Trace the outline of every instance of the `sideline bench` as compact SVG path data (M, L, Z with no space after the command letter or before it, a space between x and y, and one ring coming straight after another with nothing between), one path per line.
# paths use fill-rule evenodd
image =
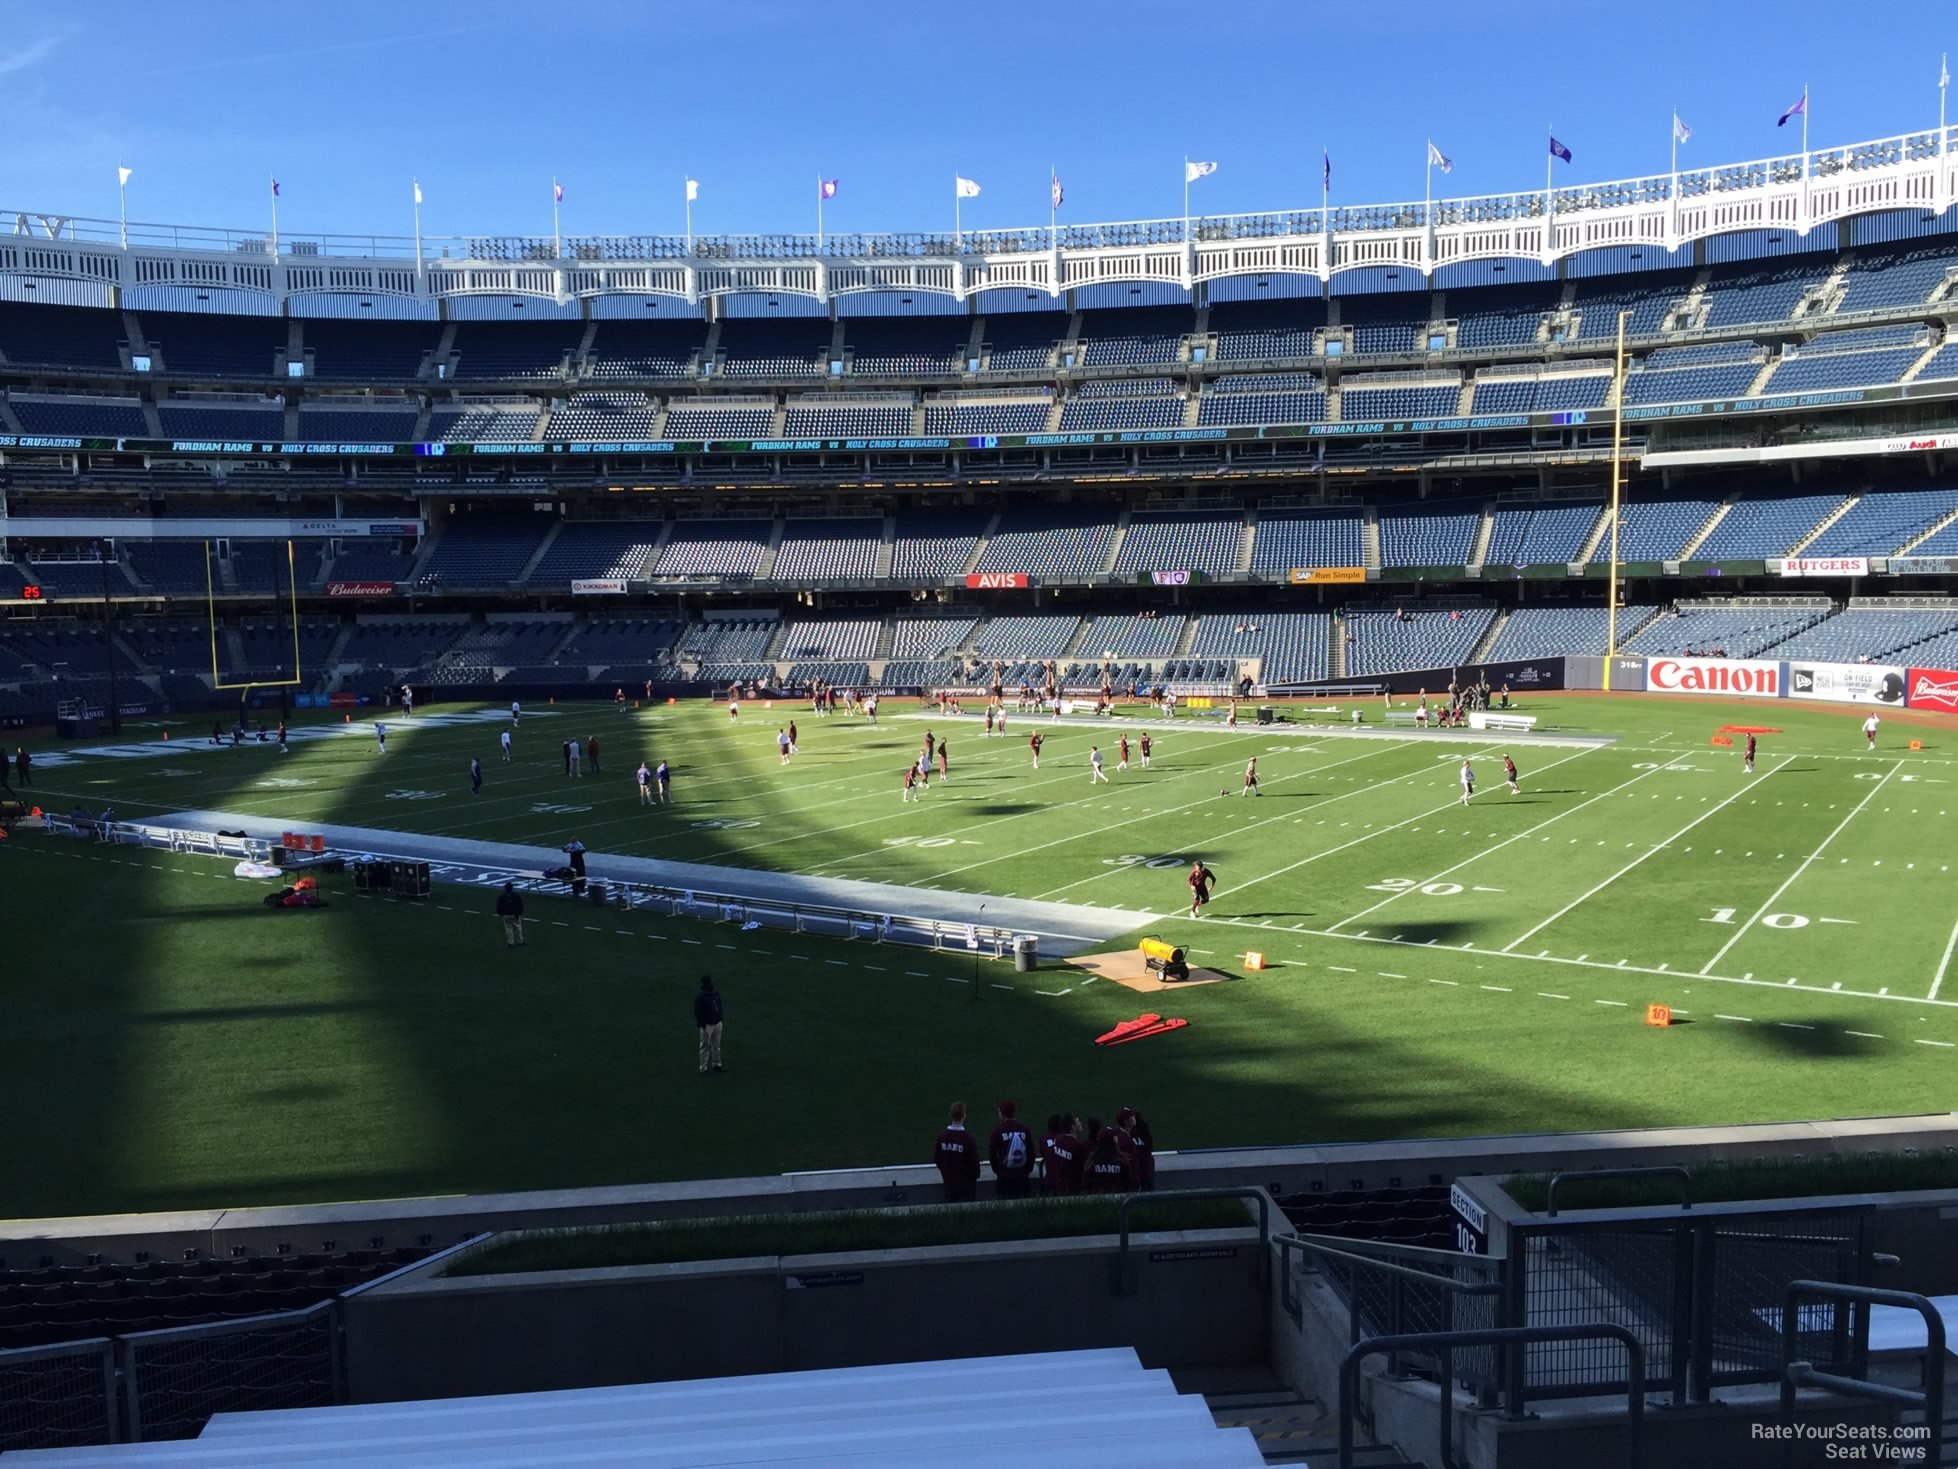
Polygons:
M1531 732L1538 721L1536 716L1518 714L1504 711L1484 710L1471 712L1469 716L1469 725L1471 729L1517 732Z

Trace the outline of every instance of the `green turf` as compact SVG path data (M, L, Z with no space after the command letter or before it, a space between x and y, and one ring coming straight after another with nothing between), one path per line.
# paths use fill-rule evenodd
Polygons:
M1866 756L1852 711L1692 700L1569 696L1536 702L1545 727L1623 735L1603 750L1515 747L1525 794L1502 790L1493 742L1474 744L1481 792L1466 813L1454 797L1457 748L1414 733L1387 743L1185 726L1159 735L1155 765L1091 789L1084 758L1093 739L1114 759L1117 727L1051 726L1040 772L1030 770L1023 719L989 742L974 722L797 718L804 754L781 769L767 710L589 708L527 713L511 766L496 760L495 724L448 728L393 719L385 758L361 728L293 750L196 748L187 726L145 758L88 757L36 773L47 806L114 804L124 816L198 807L553 845L577 835L594 849L931 885L949 891L1119 905L1233 979L1145 997L1053 964L1028 977L961 959L534 902L535 943L505 951L485 891L441 887L426 908L357 898L338 880L328 913L274 916L221 864L20 834L0 845L0 897L12 916L0 1069L53 1125L17 1129L0 1214L256 1204L634 1181L923 1160L948 1102L1018 1098L1024 1116L1143 1107L1165 1148L1915 1112L1949 1107L1958 1024L1942 982L1956 919L1947 835L1958 777L1950 726L1887 717L1880 751ZM727 1075L695 1075L688 1001L704 966L728 991ZM903 806L897 776L927 727L952 738L952 781ZM1143 1009L1189 1018L1187 1030L1107 1050L1093 1036ZM628 774L641 753L673 762L676 807L640 809ZM1183 863L1200 854L1221 874L1212 917L1181 917ZM1771 725L1754 778L1708 740L1724 723ZM567 780L559 741L598 732L607 775ZM1256 753L1266 794L1236 797L1243 760ZM1640 1023L1650 1002L1671 1004L1682 1023L1661 1031ZM485 760L485 794L468 795L470 755Z
M531 1232L501 1240L462 1256L440 1273L455 1277L557 1270L608 1268L758 1256L803 1255L1118 1234L1121 1202L1113 1197L1076 1197L899 1210L820 1211L790 1215L721 1217L577 1230ZM1131 1231L1226 1229L1255 1222L1249 1206L1241 1200L1142 1199L1129 1208Z

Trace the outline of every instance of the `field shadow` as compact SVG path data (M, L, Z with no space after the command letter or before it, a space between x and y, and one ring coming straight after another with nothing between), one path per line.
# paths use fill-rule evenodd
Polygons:
M1044 809L1036 803L995 803L976 806L972 814L992 816L1011 816L1027 814Z
M1812 1060L1864 1059L1882 1052L1884 1043L1853 1035L1840 1026L1839 1020L1819 1015L1807 1015L1776 1023L1742 1027L1745 1042L1757 1049L1776 1056Z
M1397 943L1429 945L1459 949L1460 945L1473 931L1469 924L1444 920L1376 924L1374 932L1391 932Z

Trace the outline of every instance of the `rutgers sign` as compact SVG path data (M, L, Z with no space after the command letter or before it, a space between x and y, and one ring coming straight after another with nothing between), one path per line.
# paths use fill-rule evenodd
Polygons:
M1013 589L1026 589L1030 585L1028 573L992 573L988 574L973 574L965 576L965 585L968 590Z
M1907 672L1906 690L1908 706L1914 709L1926 709L1949 713L1958 713L1958 672L1938 669L1909 668Z
M1764 698L1779 698L1785 695L1784 665L1779 662L1696 658L1659 658L1647 660L1647 689L1656 692L1709 693Z

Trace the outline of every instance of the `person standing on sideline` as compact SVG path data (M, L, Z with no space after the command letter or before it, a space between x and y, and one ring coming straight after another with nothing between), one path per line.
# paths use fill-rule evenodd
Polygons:
M1757 747L1756 735L1750 733L1747 737L1744 748L1744 773L1751 774L1754 770Z
M1140 736L1139 749L1141 767L1146 770L1150 767L1152 752L1152 739L1149 733L1144 733Z
M1029 741L1032 759L1032 768L1037 771L1040 767L1040 756L1044 737L1036 731L1030 735Z
M1874 752L1876 735L1880 721L1878 716L1872 713L1863 724L1862 731L1866 739L1866 748Z
M17 747L15 765L18 784L23 788L32 784L31 776L32 756L22 747Z
M1098 746L1092 746L1090 759L1091 767L1091 786L1096 783L1111 783L1104 769L1104 760Z
M784 729L778 728L776 739L780 764L785 767L790 763L791 743L789 737Z
M934 1161L941 1175L947 1203L972 1202L976 1197L976 1188L979 1175L979 1160L975 1141L966 1129L966 1106L962 1101L951 1105L948 1125L938 1134L934 1148Z
M614 699L616 712L621 714L625 713L625 697L622 686L615 689Z
M670 769L667 761L663 760L655 767L654 776L656 791L656 803L665 806L670 800Z
M791 721L787 728L790 755L799 754L798 731L795 722Z
M470 775L472 796L480 797L483 780L482 768L479 758L472 758L470 765Z
M1102 1128L1097 1131L1091 1118L1090 1127L1092 1139L1083 1171L1082 1191L1089 1193L1125 1193L1133 1191L1135 1185L1131 1162L1121 1149L1119 1129Z
M386 742L387 728L385 723L377 722L375 726L378 753L384 756L386 752Z
M510 731L506 729L500 733L501 760L505 763L509 763L511 759L511 748L512 744Z
M995 717L994 710L989 704L985 716L985 735L990 738L994 735L994 729Z
M569 742L569 774L575 778L583 776L583 753L581 743L574 737Z
M640 805L651 804L652 799L651 786L651 774L648 764L642 759L635 775Z
M401 688L401 701L404 717L412 716L414 703L414 692L411 686L404 684Z
M1252 757L1247 764L1240 793L1240 797L1245 796L1261 795L1256 768L1256 757Z
M564 773L568 778L572 772L572 743L567 739L562 745L562 750L564 765Z
M938 747L938 766L939 779L942 784L949 780L949 767L948 740L940 739Z
M521 712L520 701L514 699L511 704L511 722L513 727L520 726Z
M1519 779L1517 768L1511 756L1505 753L1503 761L1506 782L1512 795L1520 794Z
M1120 738L1118 749L1119 757L1117 771L1126 771L1129 767L1129 741L1125 732Z
M587 753L591 774L596 776L601 774L600 759L599 737L594 733L587 741Z
M901 803L908 803L916 799L916 784L918 773L917 766L913 764L908 764L905 771L902 784Z
M1460 784L1462 792L1461 803L1467 807L1474 792L1474 776L1471 764L1469 759L1464 758L1461 763L1459 773Z
M723 1071L721 1048L724 1013L721 995L715 989L711 976L702 974L699 989L694 1001L694 1013L699 1036L699 1070L701 1074Z
M288 730L286 721L282 718L279 723L277 730L277 745L282 753L290 753L287 741Z
M515 890L513 881L506 881L495 903L495 911L501 919L506 937L506 946L522 946L524 942L522 919L524 908L522 900Z
M998 1104L997 1113L999 1119L992 1133L989 1145L989 1160L995 1179L995 1198L1017 1199L1028 1197L1034 1160L1033 1141L1027 1126L1017 1118L1016 1102L1004 1099Z

